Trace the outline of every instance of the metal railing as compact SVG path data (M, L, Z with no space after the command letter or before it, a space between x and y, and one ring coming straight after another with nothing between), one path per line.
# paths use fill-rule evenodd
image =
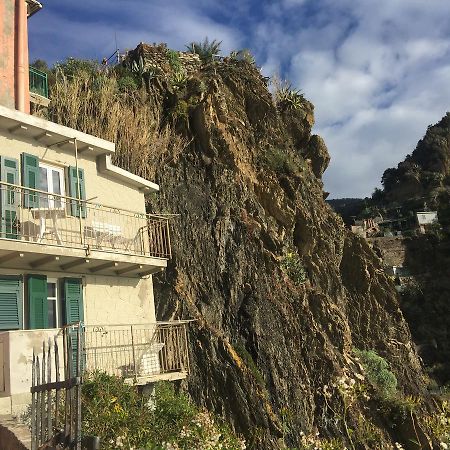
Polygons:
M159 375L180 372L185 374L189 373L189 360L187 340L187 327L188 321L178 321L174 322L159 322L151 324L135 325L106 325L86 326L84 332L84 346L85 370L90 371L101 371L109 374L132 379L143 378L147 379L158 378Z
M42 96L48 99L48 81L47 74L29 65L29 90L34 93Z
M11 239L71 247L115 252L136 255L149 256L167 259L171 257L169 216L140 213L103 205L75 198L24 187L0 181L0 201L1 207L0 238Z

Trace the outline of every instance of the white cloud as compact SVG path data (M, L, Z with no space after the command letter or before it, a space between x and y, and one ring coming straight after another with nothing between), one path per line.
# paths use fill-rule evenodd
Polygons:
M325 187L333 197L370 195L385 169L396 164L413 150L429 124L437 121L446 113L450 97L449 68L450 45L448 17L450 12L450 2L438 0L424 2L417 0L367 0L353 1L311 0L298 6L298 14L293 14L296 1L282 1L279 5L289 7L289 16L285 14L282 21L272 21L271 28L279 47L264 42L258 46L262 55L267 52L264 71L277 70L284 63L286 54L290 54L288 76L315 105L316 119L315 131L324 137L332 157L331 163L324 177ZM283 56L278 57L278 68L276 51L283 48ZM306 6L314 4L312 13Z
M142 0L86 0L64 7L59 0L46 0L44 10L30 20L33 54L53 60L65 56L106 56L114 50L114 33L117 32L120 47L132 48L140 41L167 42L170 47L182 49L186 43L208 36L222 41L224 53L236 48L248 47L253 51L266 74L284 73L315 105L316 118L315 132L323 135L333 158L324 178L325 187L334 197L369 195L378 184L384 170L398 163L406 154L411 152L429 124L437 121L447 112L450 96L450 2L446 0L308 0L278 0L274 1L238 0L219 2L212 0L154 0L150 2ZM36 53L44 41L46 55Z

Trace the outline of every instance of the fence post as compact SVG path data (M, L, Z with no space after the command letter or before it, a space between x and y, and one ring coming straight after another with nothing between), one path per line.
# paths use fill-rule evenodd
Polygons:
M81 428L82 424L81 417L81 369L82 347L82 341L81 337L82 329L82 324L78 322L77 334L77 338L76 373L77 380L76 391L76 420L77 420L75 432L76 446L76 450L81 450ZM80 213L81 216L81 210Z
M52 401L51 403L52 397L52 392L50 388L47 392L47 440L51 438L53 434L52 423ZM47 364L47 383L51 383L51 340L49 337L48 341Z
M36 356L33 348L32 371L32 396L31 419L31 450L37 450L37 443L35 439L36 437L36 416L37 412L36 403L36 394L33 389L36 385Z
M134 373L135 381L137 378L137 371L136 360L135 347L134 338L133 325L130 325L131 333L132 352L133 364Z

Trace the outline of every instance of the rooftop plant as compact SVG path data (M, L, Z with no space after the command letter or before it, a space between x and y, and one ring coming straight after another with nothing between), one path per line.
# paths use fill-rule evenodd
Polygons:
M199 55L200 58L204 63L212 61L216 55L220 54L220 48L222 41L218 41L214 39L214 40L210 42L206 36L203 42L192 42L186 46L189 52Z

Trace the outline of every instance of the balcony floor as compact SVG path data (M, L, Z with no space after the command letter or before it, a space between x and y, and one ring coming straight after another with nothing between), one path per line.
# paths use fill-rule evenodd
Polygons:
M82 274L92 274L139 278L161 271L167 266L167 259L122 253L111 250L102 250L85 248L76 248L10 239L0 239L0 268L27 270L41 270L55 272Z

